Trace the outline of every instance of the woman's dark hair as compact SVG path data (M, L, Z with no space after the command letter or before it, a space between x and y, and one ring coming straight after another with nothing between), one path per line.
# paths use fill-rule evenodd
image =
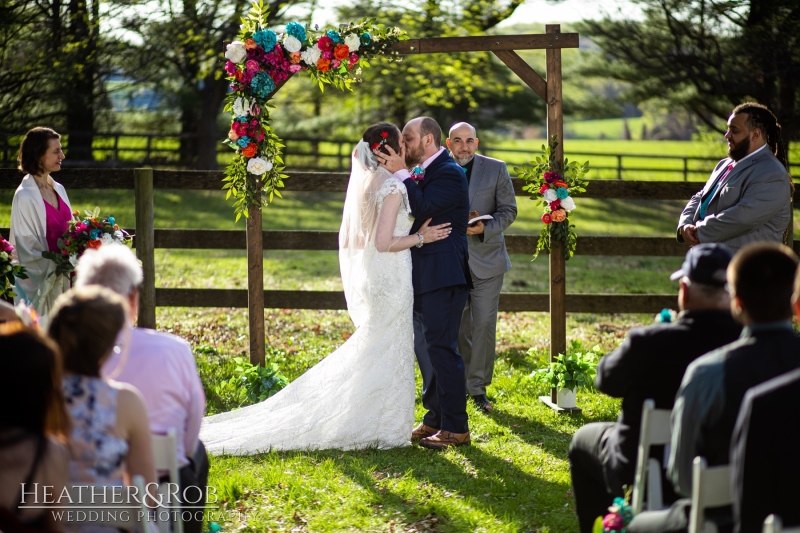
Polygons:
M44 127L35 127L27 132L20 146L18 157L18 169L32 175L37 175L43 171L41 164L41 159L46 153L51 139L60 139L60 135L52 129Z
M65 371L84 376L100 377L101 360L111 352L120 331L124 325L128 311L127 304L123 298L107 288L94 285L73 289L59 297L50 313L49 335L59 345L63 358Z
M62 391L62 362L58 348L55 343L32 328L27 328L16 322L0 325L0 343L3 347L4 356L0 358L0 373L5 379L0 391L0 404L5 406L0 412L0 429L20 428L36 435L48 435L64 440L68 433L69 419L66 412Z
M370 147L374 151L377 144L379 151L388 155L388 151L385 148L386 145L391 146L396 153L400 153L400 130L394 124L383 122L371 126L364 131L363 139ZM385 137L381 136L384 133L389 134Z

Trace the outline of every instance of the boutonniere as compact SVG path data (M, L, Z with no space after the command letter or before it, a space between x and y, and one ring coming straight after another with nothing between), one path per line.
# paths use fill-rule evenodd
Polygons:
M424 178L425 170L421 165L417 165L412 169L410 173L412 178L415 182L419 182Z

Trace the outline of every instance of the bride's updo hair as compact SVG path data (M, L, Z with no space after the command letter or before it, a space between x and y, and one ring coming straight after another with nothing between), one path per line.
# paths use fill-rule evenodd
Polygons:
M363 135L363 139L370 147L373 151L377 150L388 155L388 152L384 146L391 146L396 153L400 153L400 130L394 124L383 122L371 126L367 128ZM386 137L381 134L388 134Z

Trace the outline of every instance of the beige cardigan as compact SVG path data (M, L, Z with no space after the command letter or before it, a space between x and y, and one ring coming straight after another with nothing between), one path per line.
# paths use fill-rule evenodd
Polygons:
M33 306L40 315L46 316L58 296L70 288L69 279L64 275L55 276L56 263L42 257L42 252L48 250L46 235L46 212L43 199L34 178L29 174L24 177L13 198L11 214L10 235L10 243L15 249L12 255L13 262L25 267L29 279L16 279L15 290L15 304L22 299ZM62 185L49 178L61 200L65 202L71 211L71 207L66 191Z

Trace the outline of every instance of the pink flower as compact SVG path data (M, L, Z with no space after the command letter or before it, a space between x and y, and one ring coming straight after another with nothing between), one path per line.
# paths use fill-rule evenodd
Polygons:
M560 179L560 175L558 173L554 172L544 172L543 177L547 183L554 183L554 182L559 180Z
M303 67L299 64L291 64L289 68L289 72L294 73L296 73L303 69Z
M257 116L261 114L261 107L255 104L251 107L251 114L255 116Z
M252 59L250 59L246 61L245 66L247 71L254 72L258 72L259 68L258 62Z
M544 194L545 191L548 190L549 187L548 184L543 184L539 190L540 194Z
M603 520L603 525L606 530L621 530L625 525L622 517L618 514L607 514Z
M225 70L228 75L230 76L234 76L236 72L237 69L236 64L230 61L227 61L225 66Z
M331 63L331 68L336 69L340 66L341 62L341 61L337 59L333 59Z
M548 213L544 213L541 218L541 220L545 225L549 225L552 221L552 216Z
M327 50L322 52L322 59L330 60L334 59L333 51L331 50Z
M556 211L561 205L561 200L557 199L556 201L550 202L549 207L551 211Z
M358 62L360 58L359 58L358 54L354 53L352 53L349 58L349 61L350 65L354 65Z

